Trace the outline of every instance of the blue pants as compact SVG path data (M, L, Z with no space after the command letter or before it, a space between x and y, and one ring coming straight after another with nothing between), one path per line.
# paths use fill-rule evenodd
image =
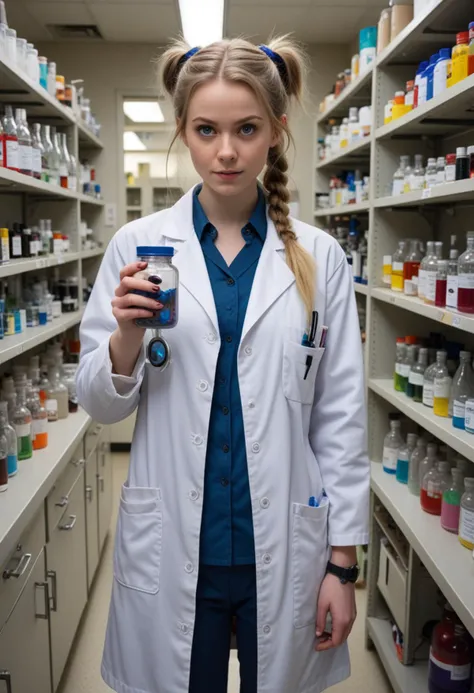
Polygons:
M235 616L238 658L240 663L241 693L257 693L257 610L255 565L249 565L225 567L200 564L196 600L196 614L192 649L189 693L227 693L232 620Z

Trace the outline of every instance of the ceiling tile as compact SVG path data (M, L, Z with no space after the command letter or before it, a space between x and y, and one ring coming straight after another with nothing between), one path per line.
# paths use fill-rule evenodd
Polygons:
M164 6L169 5L174 5L177 0L85 0L85 1L89 6L98 5L108 5L121 4L119 5L127 4L132 5L137 11L137 6L142 5L152 5L156 7ZM79 1L77 0L65 0L68 1ZM84 0L78 0L83 2Z
M291 13L295 8L302 7L309 7L315 0L228 0L227 4L229 8L232 8L240 6L249 6L266 8L268 10L275 8L273 7L285 8L288 13ZM271 18L267 15L267 20Z
M6 5L7 18L9 25L14 28L17 32L18 37L23 37L33 42L43 40L51 40L51 34L46 28L41 21L39 21L29 13L24 4L19 0L7 0Z
M177 8L173 5L164 6L148 5L121 5L118 12L116 4L103 3L90 5L90 10L105 40L132 42L145 42L158 44L167 42L172 38L178 35L181 29Z
M34 2L28 1L25 5L27 11L43 25L56 24L90 24L94 22L93 17L85 4L67 1L59 2Z

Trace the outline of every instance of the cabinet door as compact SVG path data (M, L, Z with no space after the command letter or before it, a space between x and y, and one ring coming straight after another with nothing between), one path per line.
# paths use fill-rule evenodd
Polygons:
M112 468L109 437L109 431L107 428L105 434L101 440L98 447L98 476L97 480L98 496L99 528L99 553L102 549L110 526L112 509L113 493L113 487Z
M14 608L0 633L0 691L7 691L13 693L51 693L50 654L49 650L47 584L44 583L45 567L44 550L42 550L37 559Z
M97 477L97 455L95 451L87 460L85 468L85 498L87 542L87 562L88 588L90 588L99 560L98 523Z
M51 582L51 637L53 690L57 689L87 598L86 537L84 495L84 478L82 473L70 492L68 507L55 529L51 533L50 541L47 548L48 577Z

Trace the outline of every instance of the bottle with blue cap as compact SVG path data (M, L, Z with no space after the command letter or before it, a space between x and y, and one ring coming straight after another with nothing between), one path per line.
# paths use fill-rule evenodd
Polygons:
M146 268L135 274L135 278L149 281L160 288L157 293L134 290L133 292L159 301L163 307L154 311L154 316L147 318L140 318L135 321L137 326L148 329L160 330L175 327L178 321L178 297L179 275L177 268L172 263L174 248L169 246L137 246L137 262L147 263Z

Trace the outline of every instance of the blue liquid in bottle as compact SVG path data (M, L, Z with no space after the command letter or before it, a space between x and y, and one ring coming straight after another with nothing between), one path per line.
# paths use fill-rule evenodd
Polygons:
M8 476L11 477L15 475L17 473L18 469L17 456L10 453L7 457L7 464Z
M406 459L398 459L397 461L396 478L400 483L408 484L409 461Z

